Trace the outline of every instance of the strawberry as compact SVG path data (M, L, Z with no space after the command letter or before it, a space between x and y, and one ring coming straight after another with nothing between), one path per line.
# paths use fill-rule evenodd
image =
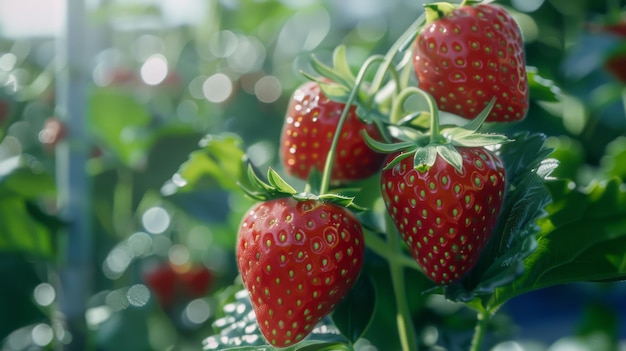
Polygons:
M276 347L287 347L303 340L321 319L331 312L355 282L363 263L364 247L362 228L359 221L349 210L321 196L296 194L292 189L275 192L276 187L286 189L284 181L270 169L269 177L271 185L265 184L262 188L271 190L270 195L277 198L267 199L253 206L244 217L239 230L236 247L237 264L244 285L249 292L260 330L270 344Z
M409 91L421 95L428 101L431 126L429 135L418 133L411 129L398 129L395 136L397 140L394 144L386 144L367 138L368 145L374 149L390 153L380 179L382 197L388 212L396 228L408 247L411 254L428 278L441 286L458 282L477 262L482 250L489 239L497 222L505 191L505 172L503 164L498 156L484 147L510 141L503 135L478 133L478 129L490 114L496 100L491 100L476 118L461 126L450 126L440 129L439 114L434 97L419 88L409 87ZM404 100L400 99L395 104L403 104Z
M427 276L438 284L445 285L457 281L474 266L481 251L488 240L495 225L503 197L505 182L503 164L496 155L482 147L461 147L457 148L463 160L462 170L458 170L438 155L433 166L426 169L414 168L412 157L407 157L389 169L383 171L381 177L382 196L393 221L417 262Z
M176 266L170 263L163 263L152 269L144 275L144 280L154 293L161 306L167 310L175 306L177 303L190 301L190 300L203 297L210 289L213 278L213 274L210 270L203 266Z
M322 172L338 122L344 108L346 104L329 99L317 82L307 82L298 88L293 94L289 103L281 138L281 148L280 152L286 172L301 179L307 180L312 169ZM337 146L331 177L331 183L336 184L345 183L367 178L378 172L382 166L385 156L370 149L365 142L362 134L364 130L371 136L377 139L382 139L381 134L375 125L362 122L356 114L356 106L350 106L349 114L341 130L341 137Z
M427 23L417 35L413 63L420 88L430 93L435 99L440 110L456 114L467 119L474 119L495 96L496 103L486 121L502 122L517 121L525 117L529 104L529 91L525 65L525 57L520 29L509 13L499 6L487 4L455 7L446 3L426 4Z

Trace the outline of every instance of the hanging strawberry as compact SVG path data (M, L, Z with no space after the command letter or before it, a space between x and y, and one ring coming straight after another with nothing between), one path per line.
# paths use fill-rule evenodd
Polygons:
M465 118L473 119L484 109L492 98L496 97L496 103L486 120L497 122L519 121L525 117L529 106L529 91L525 65L525 56L521 32L518 25L509 13L500 6L488 4L454 6L448 2L425 4L427 23L417 35L413 62L420 88L431 94L435 99L440 110L453 113Z

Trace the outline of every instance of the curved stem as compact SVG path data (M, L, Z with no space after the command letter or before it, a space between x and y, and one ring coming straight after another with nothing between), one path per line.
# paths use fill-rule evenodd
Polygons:
M402 35L395 41L386 54L383 62L376 73L371 86L370 90L375 92L379 91L383 83L385 75L389 70L396 55L404 46L416 36L419 29L425 22L425 15L423 14L412 23ZM370 105L375 95L372 95L367 103Z
M428 104L431 115L430 139L431 143L440 142L441 137L439 120L438 110L436 106L436 103L434 99L431 95L424 92L424 91L420 90L421 94L425 97Z
M401 345L403 351L417 351L417 343L415 338L413 325L410 310L406 299L403 266L394 260L389 260L390 270L392 282L397 308L397 324ZM396 255L402 255L401 248L395 227L388 216L386 216L386 225L388 236L387 246L391 251L395 251Z
M470 351L480 351L483 343L484 337L486 333L488 323L490 319L491 315L487 310L483 309L483 310L479 311L477 315L477 322L474 333L471 345Z
M375 62L384 60L382 56L377 55L371 57L366 60L359 71L354 85L346 102L343 110L336 127L329 151L326 158L320 189L320 195L327 193L329 188L333 163L338 142L340 138L342 128L358 92L360 85L364 80L365 74L367 71Z

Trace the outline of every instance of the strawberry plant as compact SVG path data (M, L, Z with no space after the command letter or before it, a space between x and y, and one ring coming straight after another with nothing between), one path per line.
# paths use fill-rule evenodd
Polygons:
M174 11L168 1L152 5L94 4L84 22L78 7L72 6L59 45L59 65L47 65L51 40L1 37L0 78L0 267L5 283L0 291L0 349L11 351L42 349L95 350L369 350L537 350L569 349L616 350L626 337L623 330L626 228L626 110L623 77L624 8L620 1L598 2L458 0L452 3L393 0L360 7L341 1L243 1L193 2ZM93 21L103 32L93 57L79 48L92 46L85 24Z
M544 134L524 132L502 133L501 122L521 121L527 114L530 99L558 100L559 91L527 66L520 30L512 16L500 5L464 3L459 5L441 3L425 4L425 14L416 20L385 54L369 56L355 75L342 45L335 50L331 67L312 56L311 66L317 74L303 73L310 81L295 89L288 105L280 142L281 168L268 170L267 180L259 179L253 166L239 162L238 180L246 194L260 202L244 213L236 243L237 262L243 289L236 294L236 301L224 307L225 316L216 323L218 334L205 340L205 350L247 350L276 347L297 350L350 350L382 322L376 314L381 284L390 284L392 304L397 312L396 326L397 340L376 346L391 349L414 350L421 344L412 315L415 302L423 299L406 293L407 286L419 286L417 294L440 294L450 301L461 302L477 313L477 325L468 349L481 350L489 325L497 310L512 297L559 281L551 280L542 284L530 278L550 267L562 264L541 246L556 229L550 225L556 181L549 176L559 163L550 157ZM367 313L358 315L356 288L352 284L356 281L365 282L360 300L373 305ZM305 182L304 191L297 191L279 175L280 170ZM232 304L249 305L243 330ZM617 279L623 274L619 268L606 266L608 279ZM383 279L374 267L382 260L389 274ZM355 207L355 203L367 205L355 214L339 204ZM406 103L411 98L421 99L420 107ZM537 265L543 253L547 265ZM362 182L367 188L350 188ZM375 191L370 182L380 183ZM188 163L179 173L187 173Z

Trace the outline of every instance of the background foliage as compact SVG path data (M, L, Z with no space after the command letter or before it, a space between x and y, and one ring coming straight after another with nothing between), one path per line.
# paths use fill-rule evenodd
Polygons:
M261 169L271 166L279 170L277 143L289 94L304 79L299 70L310 70L308 59L313 52L326 63L337 44L346 44L350 63L357 66L371 53L382 53L422 11L420 0L280 1L190 1L188 11L174 11L170 1L110 1L95 2L88 12L90 47L82 52L90 61L87 121L89 137L86 171L92 195L85 194L94 238L88 253L92 283L82 286L89 295L84 322L94 350L187 350L208 349L232 322L240 291L234 259L235 232L242 214L252 203L235 186L244 169L240 160L244 153ZM531 109L525 121L500 127L509 135L522 131L546 134L545 144L560 162L547 189L553 199L540 223L535 252L523 257L525 274L509 286L498 288L482 301L487 306L501 309L491 323L488 344L498 349L512 348L563 350L574 344L592 350L614 349L626 336L622 320L626 315L623 283L617 282L626 271L624 252L626 245L626 123L624 86L602 66L606 57L623 39L594 29L594 25L621 17L624 1L519 0L498 2L510 8L524 31L528 65L538 69ZM59 270L67 253L65 223L57 204L56 185L64 173L55 153L72 142L56 115L55 48L52 33L18 37L0 26L0 113L0 344L3 350L49 349L72 340L59 317ZM424 349L457 348L469 342L476 317L471 309L422 292L432 286L418 271L406 270L409 302L419 342ZM373 316L370 325L353 325L339 318L328 329L339 327L358 350L398 349L393 298L385 261L370 254L360 290L373 293L353 296L347 302L375 307L361 312ZM373 194L360 200L374 209L383 209ZM358 184L362 189L376 188L376 178ZM340 316L350 315L356 309L344 306ZM534 148L532 137L520 149ZM369 320L360 314L352 320Z

